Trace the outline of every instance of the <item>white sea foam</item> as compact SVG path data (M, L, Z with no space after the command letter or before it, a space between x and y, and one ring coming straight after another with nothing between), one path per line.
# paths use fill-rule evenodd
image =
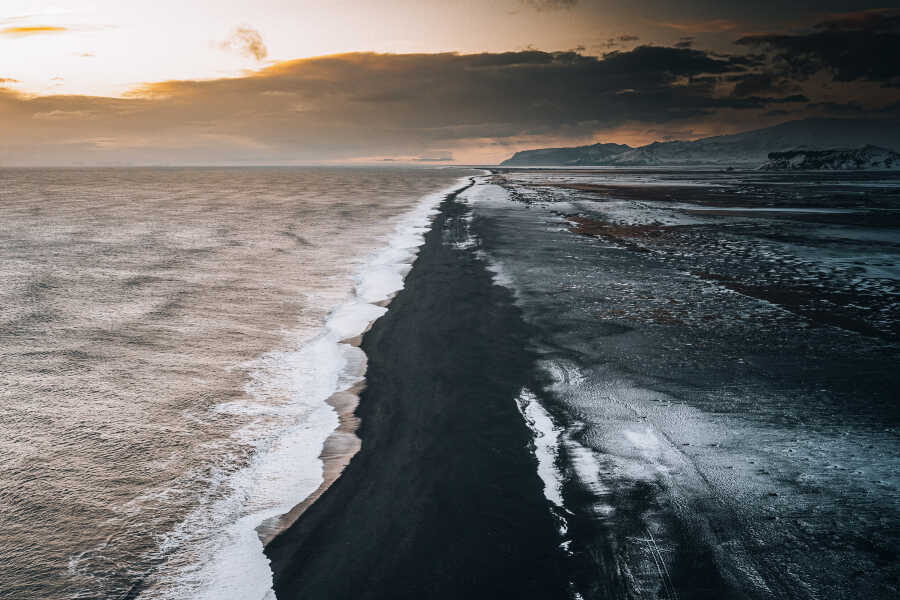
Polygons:
M403 281L418 253L419 248L424 242L424 237L430 228L429 222L437 214L439 204L446 195L461 185L467 179L462 177L455 186L428 196L401 219L387 245L373 254L363 265L357 276L356 295L359 300L366 303L382 302L389 299L397 292L403 288Z
M359 336L388 309L375 303L383 303L403 288L405 279L443 198L467 179L462 177L454 186L425 197L415 207L400 218L386 245L362 262L356 276L353 296L332 310L319 333L297 342L295 350L269 352L243 367L250 369L246 390L254 401L222 403L215 408L218 412L260 417L234 435L254 449L248 465L214 482L212 487L226 492L210 503L201 504L161 542L161 554L188 546L196 560L180 569L175 581L153 582L151 596L163 598L188 598L204 600L274 600L272 573L257 530L263 522L288 512L317 489L323 481L323 463L319 456L327 437L339 426L338 415L326 401L335 393L349 388L364 378L365 353L343 340Z
M347 339L358 335L362 332L375 320L387 311L384 307L360 301L346 303L333 311L328 319L328 326L331 332L339 339Z

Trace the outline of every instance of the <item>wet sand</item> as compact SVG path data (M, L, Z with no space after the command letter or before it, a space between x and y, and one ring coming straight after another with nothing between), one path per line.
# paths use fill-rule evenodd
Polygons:
M367 382L356 411L361 448L338 479L290 527L266 546L272 565L277 597L281 600L296 598L568 598L558 531L542 489L531 448L532 437L516 407L515 398L532 377L535 357L528 348L529 331L508 290L495 285L473 249L453 243L465 235L464 215L471 209L448 195L402 291L392 301L390 309L363 338L362 347L369 358Z
M499 264L536 336L533 341L547 380L533 392L563 430L559 458L572 580L584 600L648 598L712 599L731 598L896 598L898 590L898 462L897 411L898 235L899 181L895 174L820 174L762 175L755 173L640 172L587 175L575 171L547 174L523 171L486 181L475 204L473 226L486 257Z
M278 598L673 598L685 600L888 597L896 596L896 456L896 277L896 192L855 181L863 191L849 201L842 178L821 189L817 178L769 181L747 172L730 188L714 174L663 174L686 185L634 184L648 173L626 174L620 187L577 182L583 173L559 173L553 184L532 185L529 173L477 178L476 186L444 204L402 292L361 341L369 359L368 383L356 410L362 447L338 479L269 547ZM515 406L524 387L548 415L552 430L536 442ZM547 437L556 448L541 476L560 485L552 507L544 492L534 451Z

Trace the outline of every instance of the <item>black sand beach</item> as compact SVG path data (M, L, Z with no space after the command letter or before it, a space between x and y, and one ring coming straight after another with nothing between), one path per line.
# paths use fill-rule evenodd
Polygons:
M530 449L531 435L517 410L515 398L533 375L534 356L528 347L529 333L508 290L496 285L473 249L453 244L465 236L463 217L471 209L456 201L457 192L447 197L405 284L388 311L364 337L362 346L369 358L366 389L362 392L358 409L362 447L336 482L288 529L268 545L278 599L473 598L568 598L557 531Z
M747 173L521 171L476 178L474 188L447 197L400 295L361 341L370 363L358 410L362 448L339 478L291 527L268 545L278 598L617 598L744 599L896 597L896 392L896 188L889 176L769 176ZM515 405L524 387L537 398L548 418L536 439Z
M892 173L776 174L650 170L611 172L521 170L498 175L481 185L472 218L481 251L499 266L514 288L547 384L532 389L564 430L557 466L561 468L572 581L582 598L762 598L895 598L900 590L898 522L897 363L898 286L897 175Z

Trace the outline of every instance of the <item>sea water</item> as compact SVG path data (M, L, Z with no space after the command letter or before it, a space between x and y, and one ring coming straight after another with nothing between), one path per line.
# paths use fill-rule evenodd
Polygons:
M0 170L0 581L0 595L12 598L271 598L271 575L257 528L293 508L323 482L322 446L339 422L327 399L362 380L366 359L350 340L384 312L389 296L400 288L443 192L457 186L464 171L432 168L118 168Z

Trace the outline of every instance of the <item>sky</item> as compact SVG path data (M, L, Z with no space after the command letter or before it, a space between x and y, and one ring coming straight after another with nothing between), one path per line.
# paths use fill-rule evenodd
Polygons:
M0 165L67 164L300 164L330 162L494 163L524 148L603 142L638 144L737 132L806 117L898 118L900 107L900 1L724 0L506 0L486 1L368 0L317 2L290 0L139 0L1 1L0 12Z

